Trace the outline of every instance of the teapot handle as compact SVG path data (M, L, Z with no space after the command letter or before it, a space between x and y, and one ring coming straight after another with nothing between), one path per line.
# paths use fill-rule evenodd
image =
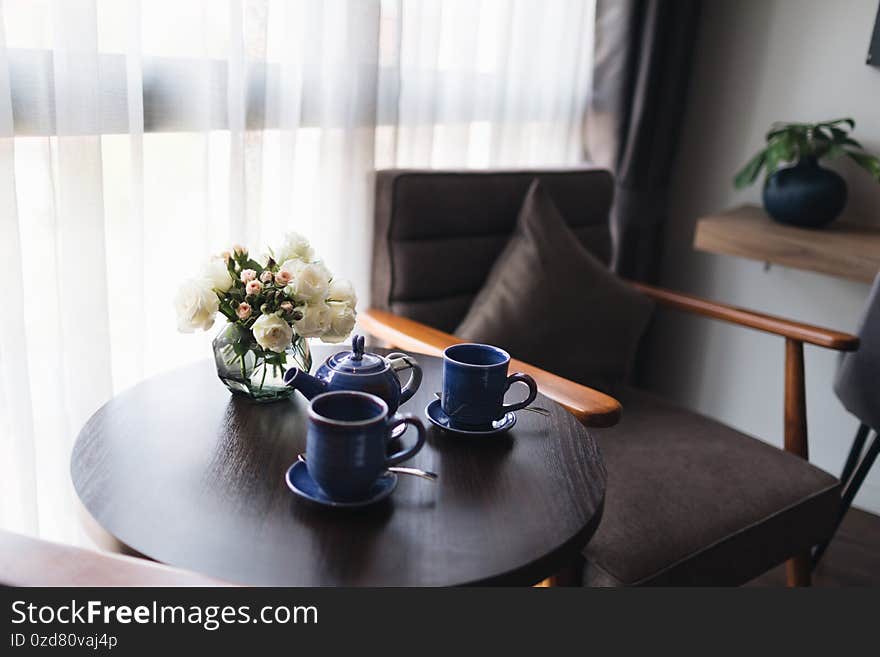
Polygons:
M401 394L400 403L401 405L410 399L418 389L422 380L422 370L416 359L409 355L401 352L394 352L386 356L391 363L391 368L395 373L405 369L411 369L411 375L406 385L401 388Z

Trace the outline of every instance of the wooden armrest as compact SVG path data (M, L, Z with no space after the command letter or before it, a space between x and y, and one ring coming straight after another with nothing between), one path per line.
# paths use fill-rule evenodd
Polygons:
M809 459L803 348L804 343L841 351L853 351L859 348L859 338L853 335L711 301L702 298L633 281L628 281L638 290L659 302L670 307L785 337L784 442L785 450L805 460ZM811 554L808 550L791 558L787 561L787 577L789 586L810 585Z
M208 577L138 558L108 554L50 542L0 530L0 585L7 586L99 587L110 586L222 586L229 585Z
M621 414L621 405L617 400L605 394L518 360L512 358L511 369L529 374L535 379L541 393L561 404L586 426L597 427L610 427L618 422ZM370 309L358 316L358 323L372 335L398 348L431 355L440 356L446 347L466 341L452 335L415 321L376 309Z
M794 340L840 351L855 351L859 345L858 337L845 333L756 312L730 305L718 303L698 297L633 281L629 281L634 287L662 304L681 310L729 322L785 337Z

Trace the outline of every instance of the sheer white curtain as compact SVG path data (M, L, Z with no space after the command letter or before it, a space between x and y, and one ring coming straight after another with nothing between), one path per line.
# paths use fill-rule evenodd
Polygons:
M581 117L590 89L593 0L0 0L0 256L4 271L5 293L0 329L0 526L59 540L77 540L79 524L68 472L71 444L88 417L112 395L153 374L208 356L211 335L177 335L170 301L180 277L190 275L204 257L235 242L261 248L292 228L307 234L333 270L354 281L366 306L371 234L372 170L390 166L462 167L564 165L581 160Z
M582 160L581 120L591 86L594 4L593 0L402 0L383 3L382 65L389 73L380 80L380 121L377 166L482 167L570 164Z

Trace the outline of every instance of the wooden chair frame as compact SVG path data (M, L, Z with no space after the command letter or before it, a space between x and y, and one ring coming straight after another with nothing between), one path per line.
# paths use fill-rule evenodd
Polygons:
M665 306L773 334L785 339L784 449L804 459L808 459L807 423L803 347L805 343L839 351L855 351L859 345L859 338L853 335L761 313L642 283L630 282L635 288ZM619 421L622 410L620 403L610 396L518 360L512 360L511 368L534 376L541 392L569 410L587 427L611 427ZM394 347L439 356L446 347L463 341L455 336L420 323L385 311L371 309L359 315L359 322L365 330ZM811 559L809 553L793 556L787 563L787 578L789 586L806 586L810 584Z

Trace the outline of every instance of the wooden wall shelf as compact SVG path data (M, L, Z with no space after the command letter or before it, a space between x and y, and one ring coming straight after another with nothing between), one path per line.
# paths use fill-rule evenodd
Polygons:
M694 240L694 248L701 251L736 256L871 283L880 268L880 227L860 225L840 220L823 229L803 229L780 224L771 220L762 208L750 204L698 219Z

